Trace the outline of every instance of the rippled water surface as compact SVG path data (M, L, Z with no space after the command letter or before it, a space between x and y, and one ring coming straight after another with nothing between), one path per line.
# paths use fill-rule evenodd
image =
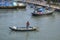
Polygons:
M30 14L32 13L34 9L29 7L28 5L26 8L27 9L19 9L15 10L7 9L0 9L0 40L60 40L60 13L58 12L54 12L53 15L45 16L43 16L35 17ZM20 27L25 27L26 26L26 22L29 21L30 22L30 26L34 26L37 27L38 31L34 31L30 32L32 31L28 32L19 32L11 31L9 28L9 26L15 26L13 25Z

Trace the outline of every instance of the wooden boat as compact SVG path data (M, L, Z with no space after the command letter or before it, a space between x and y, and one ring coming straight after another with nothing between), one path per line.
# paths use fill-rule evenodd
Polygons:
M55 9L55 11L60 12L60 9Z
M0 6L0 9L16 9L18 7L16 6Z
M20 8L26 8L26 4L24 3L17 3L17 7Z
M35 31L36 29L36 27L28 27L30 28L22 27L18 27L12 26L14 27L9 27L11 30L16 31Z
M54 10L55 9L45 9L41 11L40 12L38 7L37 10L33 10L35 11L31 14L34 16L38 16L45 15L49 15L53 14ZM42 13L42 11L43 11L43 12Z
M37 16L46 15L50 15L54 13L52 12L47 12L40 14L38 14L34 12L35 13L32 13L33 16Z
M11 3L7 1L2 2L4 3L3 5L0 1L0 9L13 9L22 8L26 8L26 4L24 3L18 3L17 1L13 1L11 0L12 2Z

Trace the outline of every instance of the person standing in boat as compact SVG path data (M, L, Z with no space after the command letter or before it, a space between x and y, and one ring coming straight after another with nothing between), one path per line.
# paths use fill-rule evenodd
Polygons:
M26 28L28 28L30 24L28 20L26 23Z

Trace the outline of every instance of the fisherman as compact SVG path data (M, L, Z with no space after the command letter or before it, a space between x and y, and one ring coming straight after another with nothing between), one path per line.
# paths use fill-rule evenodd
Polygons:
M26 28L28 28L30 24L28 20L26 23Z

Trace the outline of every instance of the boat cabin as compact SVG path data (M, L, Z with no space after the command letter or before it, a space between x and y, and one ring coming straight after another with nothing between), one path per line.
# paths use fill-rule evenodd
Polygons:
M14 3L14 0L0 0L0 6L13 6L17 3Z

